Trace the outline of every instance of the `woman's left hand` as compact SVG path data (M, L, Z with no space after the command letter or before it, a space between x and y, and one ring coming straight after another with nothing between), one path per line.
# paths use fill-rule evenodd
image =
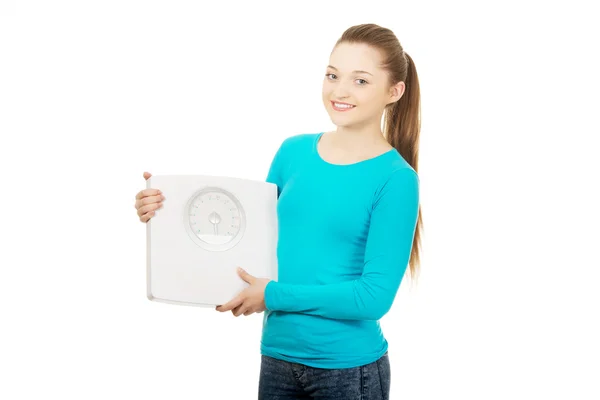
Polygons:
M216 307L216 311L225 312L231 310L234 316L244 315L247 316L253 313L259 313L266 310L264 295L265 289L270 280L271 279L257 278L249 274L241 268L238 268L238 275L245 281L251 285L245 289L237 296L228 303Z

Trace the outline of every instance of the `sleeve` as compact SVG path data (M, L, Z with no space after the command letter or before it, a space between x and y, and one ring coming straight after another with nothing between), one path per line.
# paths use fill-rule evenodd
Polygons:
M276 184L277 186L277 197L279 197L282 189L283 184L282 157L284 141L279 147L275 154L273 158L266 178L266 182Z
M394 172L381 189L376 197L372 211L365 252L364 267L361 277L355 280L332 284L318 285L298 285L272 281L268 283L265 292L265 304L267 309L271 311L298 312L336 319L361 320L378 320L388 312L392 305L409 262L418 215L419 203L419 177L413 169L404 168Z

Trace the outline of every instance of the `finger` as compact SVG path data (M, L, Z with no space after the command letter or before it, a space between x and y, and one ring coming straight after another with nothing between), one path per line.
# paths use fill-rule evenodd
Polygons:
M146 196L144 197L136 200L135 205L136 208L140 208L141 206L156 202L158 202L164 200L165 198L163 194L157 194L155 195Z
M147 180L152 176L151 173L147 172L144 172L143 175L144 179Z
M241 310L246 308L243 303L242 304L237 307L236 307L232 310L232 314L236 317L237 317L242 314Z
M146 214L141 217L140 218L141 221L145 223L149 221L151 218L155 216L155 212L151 212Z
M154 210L143 215L140 219L143 222L147 222L152 218L156 216L156 212Z
M233 309L237 307L241 304L243 303L244 297L244 296L240 294L240 295L224 305L217 307L217 311L225 312Z
M137 213L139 217L151 211L154 211L158 209L163 207L163 205L162 201L150 204L143 206L137 209Z
M146 196L140 199L136 199L135 206L136 208L140 208L141 206L157 202L163 201L165 198L164 194L160 193L155 195Z
M243 307L243 301L242 303L236 306L237 307L232 307L231 311L232 315L236 316L236 318L239 314L239 310L240 312L241 307ZM226 309L225 311L227 311Z
M250 284L252 284L253 283L255 278L251 275L241 268L238 267L238 273L241 278L246 282Z
M139 216L143 216L145 214L149 212L153 212L163 206L162 202L157 202L159 203L153 203L139 208L137 212Z
M138 200L148 196L157 195L163 193L158 189L153 188L150 188L142 190L136 194L136 200Z
M246 301L239 306L237 307L232 311L236 317L242 315L246 315L249 311L250 315L252 313L251 308L247 303Z
M249 309L243 313L244 316L248 316L254 313L255 311L251 309Z

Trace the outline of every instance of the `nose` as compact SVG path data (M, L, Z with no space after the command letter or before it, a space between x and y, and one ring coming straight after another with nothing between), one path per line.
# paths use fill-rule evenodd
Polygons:
M324 85L324 89L327 93L328 100L351 103L352 91L353 80L349 79L337 79L335 80L330 80L326 81Z
M349 96L349 92L347 89L345 84L341 83L337 83L334 89L333 93L334 99L341 101L348 98Z
M342 102L346 101L349 97L350 96L344 96L336 95L335 97L334 95L334 100L337 101Z
M341 101L347 100L349 97L349 95L344 91L336 91L334 94L334 100Z

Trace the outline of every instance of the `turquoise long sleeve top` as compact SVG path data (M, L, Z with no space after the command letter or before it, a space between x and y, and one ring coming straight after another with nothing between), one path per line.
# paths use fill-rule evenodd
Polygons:
M341 165L326 162L317 151L317 144L323 132L294 135L284 140L273 158L266 181L277 185L278 242L277 246L278 280L268 282L265 291L265 310L260 350L262 355L319 368L350 368L370 363L383 356L389 347L378 320L390 310L408 265L417 221L419 204L419 177L395 148L376 157L352 164Z

